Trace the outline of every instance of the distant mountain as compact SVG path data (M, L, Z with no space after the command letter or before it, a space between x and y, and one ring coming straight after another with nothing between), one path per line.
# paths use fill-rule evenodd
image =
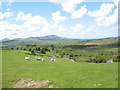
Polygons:
M10 39L9 38L5 38L1 40L0 41L1 42L10 41Z
M48 36L36 37L22 38L17 38L7 41L2 41L3 46L4 45L11 46L15 47L13 46L22 46L30 44L43 44L54 43L58 43L62 42L63 43L68 42L68 39L66 38L55 35L46 35Z
M43 45L50 44L82 44L80 43L87 45L99 45L103 47L107 46L106 47L110 46L111 47L118 46L118 37L105 38L99 39L78 39L66 38L54 35L46 35L48 36L36 37L22 38L16 38L11 40L6 38L7 39L3 39L2 44L2 45L9 46L13 46L11 47L18 46L30 45L37 44L45 44Z
M11 39L14 40L21 40L23 38L13 38L15 39Z
M26 39L38 40L57 40L63 38L55 35L46 35L48 36L38 37L30 37Z

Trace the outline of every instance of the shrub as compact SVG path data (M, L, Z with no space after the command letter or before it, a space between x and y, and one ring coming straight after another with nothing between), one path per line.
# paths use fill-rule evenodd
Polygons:
M46 53L43 48L41 51L42 54L46 54Z
M119 55L115 57L113 59L114 62L120 62L120 55Z
M35 55L35 51L33 50L31 50L31 54Z

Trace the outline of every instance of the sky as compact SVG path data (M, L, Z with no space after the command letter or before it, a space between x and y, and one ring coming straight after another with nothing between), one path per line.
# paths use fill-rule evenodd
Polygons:
M117 4L119 0L108 2L96 2L90 1L92 2L87 2L84 0L50 0L33 2L27 1L26 2L20 1L16 1L12 0L8 1L6 0L0 4L1 8L0 13L1 20L0 18L0 40L6 38L12 39L17 38L37 37L49 35L57 35L63 37L81 39L94 39L110 37L117 37L118 35L118 6Z

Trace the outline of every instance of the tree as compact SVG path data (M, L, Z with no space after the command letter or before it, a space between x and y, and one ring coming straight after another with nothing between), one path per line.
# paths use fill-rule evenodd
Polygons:
M73 55L69 55L69 57L73 57Z
M104 53L101 53L101 55L104 55Z
M12 48L11 48L12 50L14 49Z
M31 54L35 55L35 51L33 50L31 50Z
M56 53L58 53L58 50L56 50Z
M62 59L64 55L63 54L59 55L61 56Z
M64 51L63 54L64 55L65 55Z
M43 48L41 51L42 54L46 54L46 53Z
M37 49L37 51L40 51L41 50L39 46Z
M115 57L113 59L114 62L120 62L120 56L119 55Z
M25 50L26 50L26 48L22 49Z
M54 45L52 45L50 46L53 51L54 49Z
M28 50L31 51L31 48Z

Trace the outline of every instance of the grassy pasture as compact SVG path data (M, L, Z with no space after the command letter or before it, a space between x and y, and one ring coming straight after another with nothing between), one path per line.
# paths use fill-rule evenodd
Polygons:
M0 50L0 90L2 87L2 50Z
M55 59L62 61L60 62L51 62L50 59L52 58L45 57L44 56L45 60L44 62L40 61L37 61L34 59L36 56L24 54L28 51L20 51L14 50L12 51L8 50L7 50L2 52L2 74L2 80L3 78L2 84L2 88L7 88L12 87L12 85L16 83L19 79L24 79L28 78L36 80L49 80L52 85L56 87L63 88L117 88L118 86L118 63L86 63L76 62L72 62L66 59L62 59L58 58ZM23 58L27 56L31 57L30 58L28 61ZM100 84L103 86L95 86L95 84Z

